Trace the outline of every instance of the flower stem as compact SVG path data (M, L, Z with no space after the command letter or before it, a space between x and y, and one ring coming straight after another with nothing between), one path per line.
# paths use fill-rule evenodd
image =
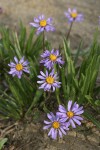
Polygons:
M44 94L44 103L43 108L46 113L49 113L50 112L46 106L46 102L47 102L51 95L51 92L48 92L48 96L46 98L46 91Z
M67 34L66 38L68 41L72 28L73 22L71 22L69 30Z
M45 50L45 35L43 30L43 53Z
M33 88L36 87L36 86L31 83L28 77L24 74L24 77L29 83Z
M56 96L58 104L59 106L61 104L59 96L59 89L56 89Z

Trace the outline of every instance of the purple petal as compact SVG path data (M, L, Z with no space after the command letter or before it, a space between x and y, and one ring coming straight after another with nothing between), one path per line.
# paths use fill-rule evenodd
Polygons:
M60 127L60 129L65 136L66 134L66 133L62 127Z
M51 24L53 20L51 17L47 19L47 24Z
M30 23L31 26L38 28L40 25L35 23Z
M41 20L44 20L45 18L43 14L38 17L40 21Z
M17 66L16 65L15 63L11 62L12 63L8 64L8 66L13 67Z
M52 132L52 139L54 139L54 141L57 137L57 129L54 129L54 132Z
M81 125L81 122L75 118L73 116L73 120L77 123L75 124Z
M67 118L68 119L67 115L65 118L60 119L60 122L66 122Z
M77 11L75 7L72 11L72 13L77 13Z
M51 125L47 125L42 128L45 130L51 127Z
M35 16L34 18L34 22L39 23L40 22L39 19L38 20Z
M52 128L51 128L48 134L49 137L52 133L54 129Z
M47 25L45 28L47 32L51 31L55 31L55 28L53 26Z
M17 71L16 70L14 67L13 69L10 69L12 70L7 73L12 74Z
M83 120L83 118L79 116L74 116L74 118L79 120Z
M23 66L27 66L29 63L27 60L23 62Z
M75 127L76 129L76 126L73 120L71 118L69 121L74 129Z
M58 108L60 112L62 112L66 113L68 111L61 105L59 105L59 108Z
M17 75L19 79L20 79L22 75L22 71L18 71L20 72L17 72Z
M40 70L40 74L45 77L46 75L41 71Z
M66 127L69 131L69 128L67 128L71 125L70 124L69 122L66 123Z
M62 132L59 130L58 129L60 138L62 138Z
M19 62L21 64L23 64L24 60L24 55Z
M37 81L38 84L44 83L45 81L46 80L42 81Z
M39 88L40 89L44 89L44 88L46 85L46 83L42 84Z
M46 78L40 75L36 76L41 79L45 79Z
M75 115L79 115L85 112L84 111L83 109L82 111L76 112Z
M70 8L68 8L68 12L71 13L72 12Z
M79 107L79 108L74 110L74 113L81 111L83 108L83 106Z
M68 111L70 111L72 105L72 101L70 100L68 103Z
M17 64L18 64L18 60L16 56L15 55L14 59Z
M51 114L47 114L47 117L52 121L54 121L54 119Z
M51 124L51 122L49 122L45 120L44 119L44 123L47 124Z

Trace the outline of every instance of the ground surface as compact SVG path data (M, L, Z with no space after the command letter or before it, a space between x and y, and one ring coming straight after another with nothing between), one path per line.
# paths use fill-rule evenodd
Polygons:
M78 10L78 11L84 14L84 22L80 23L75 23L71 35L71 44L73 48L76 48L79 43L81 38L83 38L85 46L86 47L89 45L94 33L96 28L98 25L98 16L100 16L100 0L46 0L13 0L0 0L0 6L3 10L3 12L0 16L0 25L1 25L13 28L18 26L19 20L21 19L23 23L24 23L28 30L30 29L29 22L31 22L32 21L34 16L36 17L41 14L45 14L47 18L48 17L53 17L54 19L54 23L56 28L56 32L54 33L47 34L47 38L52 42L53 47L57 47L58 46L58 42L62 40L61 35L65 35L68 30L69 26L63 12L67 11L68 7L74 8L75 6ZM5 149L6 150L98 150L100 149L99 132L99 131L94 128L90 130L86 130L81 132L71 131L68 136L66 136L63 140L53 141L47 137L47 133L45 133L42 129L42 123L36 123L38 124L30 123L26 123L18 125L15 129L14 127L14 132L11 132L8 137L9 137L9 141L10 145L8 144Z
M2 126L3 130L1 130L1 136L3 137L7 137L8 139L8 141L3 150L99 150L100 148L99 137L100 133L98 129L90 122L85 120L82 122L82 126L77 128L76 130L72 130L72 129L68 132L67 136L64 136L63 139L58 139L54 141L47 136L48 132L44 132L43 129L43 123L44 117L46 121L46 116L40 112L40 115L38 115L38 119L37 119L33 117L31 119L31 117L26 120L22 121L24 122L20 122L12 123L11 121L7 123L7 122L3 124L4 126L0 125L1 126ZM5 126L5 128L3 127Z

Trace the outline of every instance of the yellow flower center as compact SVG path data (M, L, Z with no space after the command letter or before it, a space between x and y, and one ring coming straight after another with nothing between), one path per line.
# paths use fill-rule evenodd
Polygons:
M46 79L46 82L49 84L53 84L54 82L54 78L52 76L48 76Z
M15 68L16 68L17 71L21 71L23 68L22 64L17 64Z
M78 14L73 12L71 13L71 17L75 19L76 18Z
M60 123L58 121L54 121L56 122L53 122L52 126L54 127L52 128L58 129L60 127Z
M43 27L45 27L47 24L46 20L41 20L40 22L40 26Z
M57 57L56 55L52 54L50 56L51 61L56 61Z
M68 117L71 118L75 115L74 114L72 111L68 111L67 114Z

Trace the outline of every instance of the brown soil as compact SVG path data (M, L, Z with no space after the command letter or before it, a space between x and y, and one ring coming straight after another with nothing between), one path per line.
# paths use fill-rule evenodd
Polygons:
M5 128L2 130L1 135L3 137L7 137L8 139L8 141L5 146L3 150L99 150L99 142L97 137L99 137L99 132L91 122L85 121L82 123L82 127L78 127L76 131L71 129L71 131L69 131L67 136L64 136L64 138L55 140L55 141L51 139L47 136L47 132L43 131L43 121L45 117L44 117L41 112L41 119L38 115L39 118L37 119L33 117L33 120L32 118L28 118L28 119L21 122L12 123L11 121L5 124L4 122ZM92 133L94 137L95 136L97 136L95 139L92 137L89 141L87 137L89 136L91 137ZM96 132L91 132L94 130ZM3 126L2 127L3 129Z
M47 34L48 40L49 38L52 43L53 47L57 47L59 43L62 39L61 35L65 35L68 30L69 26L63 12L67 11L68 7L72 7L71 8L75 7L79 10L78 11L83 13L85 18L84 22L80 23L75 23L71 35L71 43L73 48L77 48L77 46L82 38L84 42L85 47L89 46L90 44L91 39L93 39L93 35L97 26L98 26L98 16L100 16L100 0L80 0L82 1L76 0L71 0L73 1L67 0L35 0L0 0L0 6L3 10L3 12L0 16L0 25L12 28L18 26L19 22L19 20L23 20L22 21L29 31L30 26L29 25L35 15L36 17L42 13L46 15L46 17L53 17L54 19L54 23L56 27L56 32L54 33ZM4 149L5 150L99 150L100 146L99 143L96 138L99 138L99 135L93 134L93 139L91 135L90 137L90 142L87 138L87 130L85 130L80 133L81 137L76 133L79 133L75 131L75 134L72 130L71 133L73 135L69 135L65 137L61 140L60 138L58 141L54 141L49 138L48 139L47 133L42 130L43 120L38 122L37 123L33 121L24 121L24 123L19 123L15 126L8 130L9 131L4 132L3 137L8 137L8 142ZM8 128L12 124L11 122L8 124ZM90 135L93 133L90 130L89 130Z

